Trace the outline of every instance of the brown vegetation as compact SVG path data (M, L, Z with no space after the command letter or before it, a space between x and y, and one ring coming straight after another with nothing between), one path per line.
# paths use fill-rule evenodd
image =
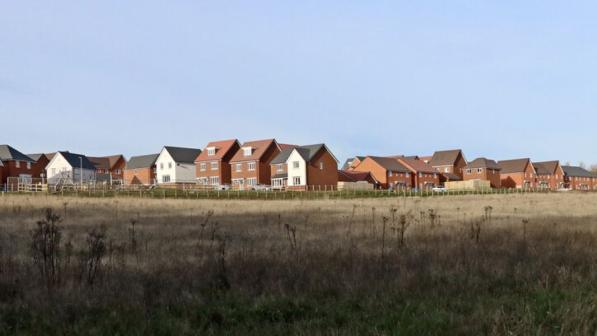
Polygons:
M441 198L415 198L297 201L237 201L63 198L48 196L0 196L0 334L87 334L91 333L126 334L395 334L594 334L597 330L597 253L597 194L552 194L457 196Z

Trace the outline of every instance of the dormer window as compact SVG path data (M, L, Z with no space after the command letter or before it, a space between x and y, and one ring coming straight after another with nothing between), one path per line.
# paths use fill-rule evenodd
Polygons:
M252 147L243 147L243 152L244 156L251 156L252 154Z
M214 147L209 147L207 148L208 156L212 156L216 154L216 148Z

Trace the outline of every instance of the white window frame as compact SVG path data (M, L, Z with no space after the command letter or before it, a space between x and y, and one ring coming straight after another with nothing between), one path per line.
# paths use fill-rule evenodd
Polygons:
M280 164L276 164L276 171L279 172L283 172L284 170L284 164L282 163L278 163Z
M293 179L293 185L301 185L301 177L299 176L294 176Z
M242 172L242 163L236 163L235 166L235 171L238 172Z
M162 183L167 183L171 182L171 178L170 175L162 175Z
M243 155L246 156L251 156L252 154L252 147L243 147Z
M212 171L217 170L218 170L218 163L217 161L214 161L210 162L210 167Z
M207 148L208 156L214 156L216 153L216 148L214 147L209 147Z
M257 184L257 178L253 177L254 178L247 178L246 181L246 185L251 186L256 186Z
M323 161L320 161L319 164L319 168L320 170L324 170L324 165Z
M298 169L300 166L300 162L298 161L293 161L293 167L294 169Z
M16 168L20 168L20 161L16 160L15 162L15 166Z
M252 161L250 162L248 162L248 171L255 171L256 169L256 162Z
M207 167L205 166L207 166L205 162L201 162L200 165L200 171L206 171Z

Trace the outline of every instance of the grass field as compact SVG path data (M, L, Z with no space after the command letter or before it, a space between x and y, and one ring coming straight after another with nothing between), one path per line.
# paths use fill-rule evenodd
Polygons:
M531 194L319 200L205 200L7 196L0 197L0 335L152 335L287 335L432 335L436 334L551 335L594 335L597 331L597 193Z

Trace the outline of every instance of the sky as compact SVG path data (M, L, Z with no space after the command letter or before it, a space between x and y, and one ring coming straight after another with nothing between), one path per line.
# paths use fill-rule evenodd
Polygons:
M3 1L0 12L0 143L7 143L26 153L66 150L91 155L123 154L127 157L157 152L165 145L203 148L209 141L236 138L242 141L275 138L281 143L306 144L325 142L339 160L356 155L428 155L440 149L462 148L468 160L483 156L496 160L522 157L576 163L597 163L597 26L595 1L515 1L511 0L347 1L257 1L150 1L23 1Z

